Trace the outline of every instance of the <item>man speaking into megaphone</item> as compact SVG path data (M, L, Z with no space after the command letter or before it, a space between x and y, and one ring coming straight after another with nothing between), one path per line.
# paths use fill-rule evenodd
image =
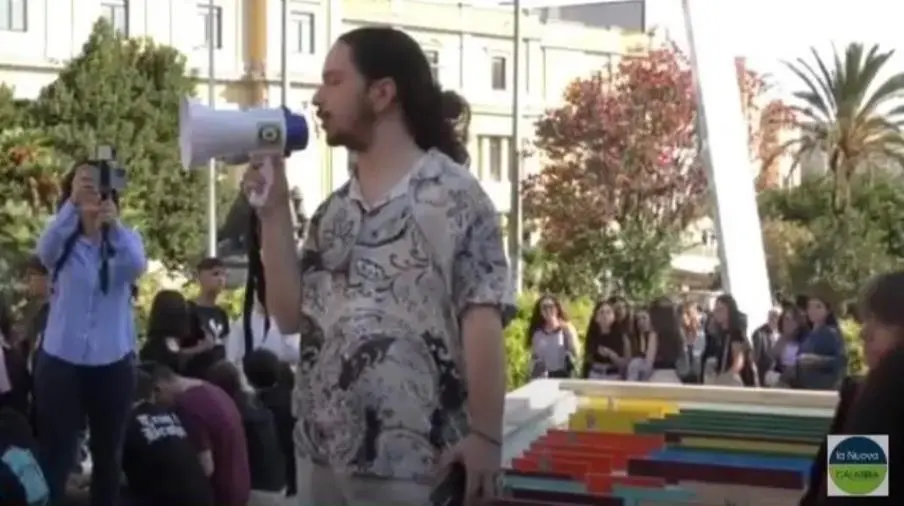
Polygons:
M260 239L268 308L284 334L301 333L301 352L295 395L300 505L392 504L421 506L449 500L441 494L460 494L468 503L500 493L501 439L505 377L502 331L513 310L508 269L497 212L477 180L466 170L467 152L454 122L467 110L458 95L441 92L419 45L402 31L385 27L364 27L345 33L329 51L323 70L323 82L312 100L329 146L344 146L356 155L356 165L349 182L329 196L312 217L300 264L297 257L283 157L257 156L242 183L250 199L266 194L256 207L261 225ZM450 479L449 469L463 469L462 481ZM446 476L446 487L433 487Z

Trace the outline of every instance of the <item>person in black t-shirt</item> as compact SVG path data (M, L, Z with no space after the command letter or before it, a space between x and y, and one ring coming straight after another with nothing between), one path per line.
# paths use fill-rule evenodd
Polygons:
M722 294L716 300L711 319L707 326L706 346L701 357L704 369L704 382L726 386L743 386L753 379L756 375L745 358L748 353L748 349L746 337L746 319L738 309L736 302L730 294Z
M248 384L254 389L257 400L272 413L279 442L282 453L285 458L285 475L287 480L286 497L293 497L297 494L296 471L293 432L296 421L292 414L291 405L292 384L286 385L280 381L282 376L292 373L288 365L280 362L275 353L263 348L258 348L243 358L243 368Z
M242 388L241 374L236 366L230 362L223 360L213 365L207 372L207 380L220 388L234 400L241 415L246 437L251 484L251 499L248 504L271 504L282 499L286 486L285 459L280 443L273 414L252 395Z
M136 399L127 429L123 450L122 463L131 503L136 506L215 506L210 482L202 469L195 450L177 416L172 412L151 402L153 390L153 381L149 374L139 369L137 373Z
M223 308L217 305L217 299L225 287L226 276L223 262L214 256L202 260L197 266L197 280L201 291L195 301L188 303L191 318L189 335L182 341L182 349L194 355L185 366L184 375L197 378L204 377L208 368L225 357L224 340L230 333L229 316Z

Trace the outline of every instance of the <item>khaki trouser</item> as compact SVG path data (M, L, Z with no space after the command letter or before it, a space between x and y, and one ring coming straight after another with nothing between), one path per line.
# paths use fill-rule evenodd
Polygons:
M299 458L297 462L298 476L298 485L297 506L428 506L430 502L429 497L433 488L429 485L408 481L348 476L334 472L328 468L316 465L306 459Z
M286 498L283 492L275 492L252 490L249 497L248 506L289 506L291 503L289 498Z
M669 384L681 384L682 382L674 369L654 369L649 377L648 382L652 383Z

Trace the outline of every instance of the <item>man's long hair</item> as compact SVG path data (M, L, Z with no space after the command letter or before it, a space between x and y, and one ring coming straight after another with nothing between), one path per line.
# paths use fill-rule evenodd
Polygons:
M381 79L391 78L395 83L398 101L408 130L418 147L424 150L437 149L462 165L469 163L469 156L465 145L470 117L470 109L462 97L451 91L443 92L433 76L428 60L417 42L404 32L390 27L375 27L358 28L342 35L339 40L350 47L354 65L368 83Z

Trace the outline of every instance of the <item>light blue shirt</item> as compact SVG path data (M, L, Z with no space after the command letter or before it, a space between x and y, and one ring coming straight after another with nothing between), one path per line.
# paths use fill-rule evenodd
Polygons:
M146 269L147 261L142 240L136 232L116 221L109 229L108 239L115 252L108 260L109 283L106 294L100 288L101 245L82 236L77 239L52 288L49 313L42 346L44 352L70 363L89 366L110 364L120 360L136 349L136 329L131 297L131 287ZM67 201L49 224L38 241L37 253L44 266L52 273L66 242L78 229L79 220L77 209Z

